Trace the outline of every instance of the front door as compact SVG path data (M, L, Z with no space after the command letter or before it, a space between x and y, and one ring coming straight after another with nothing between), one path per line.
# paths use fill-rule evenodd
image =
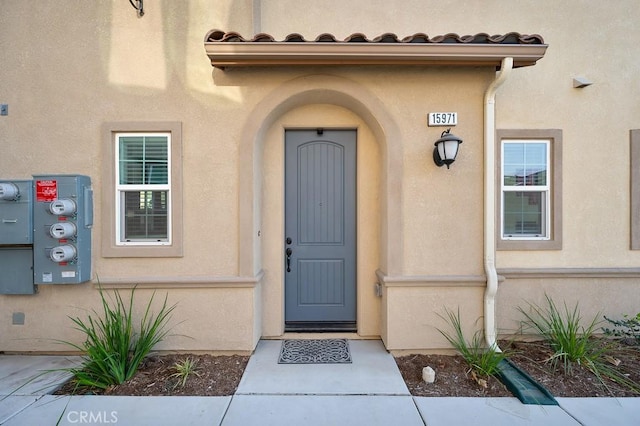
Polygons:
M329 130L315 129L311 130L287 130L285 139L285 330L355 330L356 326L356 130Z

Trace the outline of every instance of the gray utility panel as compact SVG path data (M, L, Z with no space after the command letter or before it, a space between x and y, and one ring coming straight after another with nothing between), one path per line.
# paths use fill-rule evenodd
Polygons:
M33 278L35 284L69 284L85 282L91 280L91 228L93 224L93 193L89 176L78 175L34 175L34 239L34 263Z
M23 295L35 294L35 288L33 280L33 251L31 246L25 247L12 247L0 246L0 294Z
M10 181L0 180L0 294L35 294L33 278L33 180L16 180Z
M33 202L33 183L31 180L25 181L14 181L0 181L0 246L13 245L32 244L33 240L33 224L32 220Z

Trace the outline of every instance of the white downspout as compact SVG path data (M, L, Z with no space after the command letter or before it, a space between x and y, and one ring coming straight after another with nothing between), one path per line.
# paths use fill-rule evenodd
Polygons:
M484 203L484 265L487 281L484 297L484 329L485 341L490 348L499 352L500 350L497 344L497 334L495 306L495 300L498 288L498 278L495 264L496 242L496 204L495 123L495 93L506 79L513 67L513 58L507 57L502 60L500 72L485 92L484 105L484 192L485 196Z

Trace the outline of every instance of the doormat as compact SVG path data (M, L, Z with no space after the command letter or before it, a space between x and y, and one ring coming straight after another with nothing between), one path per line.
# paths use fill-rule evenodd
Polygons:
M319 364L348 363L352 362L348 343L346 339L329 339L309 340L304 339L300 340L283 340L278 364Z

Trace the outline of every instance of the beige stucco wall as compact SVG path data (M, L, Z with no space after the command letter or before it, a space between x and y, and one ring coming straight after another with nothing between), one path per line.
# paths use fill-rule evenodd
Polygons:
M6 70L0 88L2 103L9 103L10 115L0 122L2 153L0 164L1 178L29 178L32 173L77 173L91 175L96 199L93 251L93 272L107 281L120 277L134 285L140 277L205 277L203 288L182 284L158 289L158 297L168 293L170 302L177 302L174 333L190 337L171 337L159 347L166 349L247 351L252 349L261 333L259 285L237 286L233 279L238 274L237 237L237 139L229 135L239 134L242 123L235 119L236 111L244 109L241 88L216 87L211 78L211 68L202 49L203 35L212 26L238 25L252 6L250 2L196 3L185 5L169 2L147 6L144 18L139 19L127 2L98 2L82 6L52 2L41 2L35 9L16 2L2 5L0 45ZM163 121L168 119L183 122L183 165L191 171L184 185L184 257L155 259L108 259L100 257L101 198L101 168L110 166L109 159L101 158L100 124L107 121ZM70 339L77 337L67 316L100 307L98 293L90 283L74 286L43 286L35 296L0 296L0 348L9 351L45 351L62 350L49 339ZM25 313L25 325L12 325L13 312ZM151 290L140 290L140 296L149 294Z
M253 288L200 288L184 285L153 289L138 288L135 292L134 313L134 324L138 324L155 290L153 311L158 312L166 295L168 305L176 305L166 328L169 332L164 341L157 345L156 349L164 350L220 352L247 352L253 348L260 334L259 322L255 317L259 312L255 305L260 303L260 293ZM0 317L0 343L4 352L44 352L75 351L69 345L61 344L58 340L81 344L84 340L82 334L76 331L70 317L77 317L84 320L91 316L95 319L103 316L99 293L92 284L74 285L40 286L38 295L24 296L3 296ZM24 325L12 325L12 315L16 312L24 313ZM119 289L121 295L128 304L131 289ZM113 296L113 289L104 289L108 301Z
M385 322L384 332L382 338L388 350L417 351L426 349L437 350L444 350L450 348L449 344L440 332L456 335L449 320L447 311L457 316L463 325L463 332L470 339L476 331L482 329L482 299L483 287L479 285L474 286L464 282L461 286L451 285L426 285L426 283L403 284L386 287L384 292Z
M390 349L440 348L445 344L436 329L440 308L460 306L470 330L482 314L483 255L482 251L483 95L494 74L487 68L409 67L347 67L213 71L203 49L203 36L214 27L247 35L264 30L279 39L294 31L309 39L328 31L341 38L358 31L372 37L390 31L401 37L423 31L430 35L521 32L541 34L550 47L537 66L514 70L497 95L497 129L561 129L563 133L563 250L497 252L497 269L511 271L497 293L499 329L511 330L514 319L513 307L527 300L540 302L545 291L561 299L577 295L586 315L635 313L640 305L640 294L632 284L639 276L640 252L630 250L629 129L640 128L640 87L637 83L640 5L634 0L591 2L583 11L572 2L543 1L508 7L496 0L479 2L441 1L324 0L147 2L144 17L139 19L127 1L91 2L78 8L75 2L41 0L36 7L24 2L4 2L0 16L0 48L3 65L0 101L9 105L9 116L0 117L0 178L25 179L36 173L74 173L91 175L95 192L94 273L108 282L145 282L139 296L148 296L154 287L177 303L175 332L193 337L170 337L162 348L185 350L251 350L259 337L282 334L282 129L289 127L345 126L358 129L358 325L360 336L381 336ZM105 258L100 256L101 214L102 169L111 161L101 157L101 124L122 121L181 121L183 136L183 258ZM42 338L75 339L66 316L100 306L94 284L42 287L35 296L0 296L0 350L59 350ZM458 111L459 124L451 131L464 139L458 160L449 170L435 167L431 158L433 143L443 129L426 127L426 114L435 111ZM552 277L517 278L514 269L553 269ZM565 268L606 270L593 277L561 272ZM581 90L571 87L574 76L585 76L595 84ZM13 312L25 312L24 326L10 324ZM383 281L384 297L375 297L374 282Z
M522 309L532 313L531 306L537 307L547 312L550 307L544 295L549 296L554 302L559 311L564 315L565 311L565 304L568 312L573 312L576 308L582 320L583 325L588 326L594 319L598 322L594 332L601 333L601 327L612 327L603 319L602 315L615 319L621 319L622 313L636 311L638 306L637 297L637 278L595 273L583 276L572 276L561 278L513 278L504 283L499 292L497 303L501 308L498 312L498 322L500 334L509 335L521 333L524 319L518 310Z

